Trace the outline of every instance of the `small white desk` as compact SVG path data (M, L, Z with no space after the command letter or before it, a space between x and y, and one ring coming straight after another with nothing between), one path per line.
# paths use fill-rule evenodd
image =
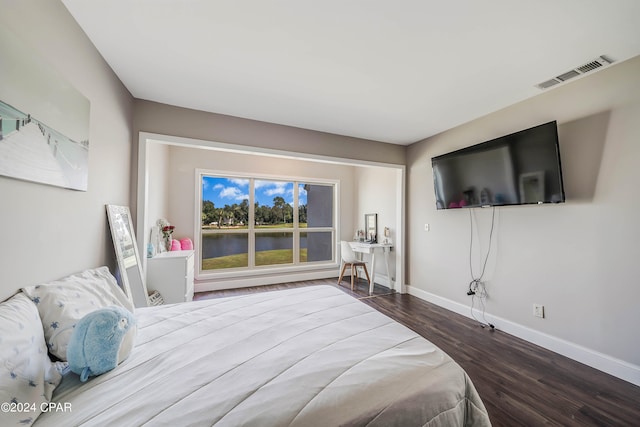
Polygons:
M381 251L384 255L387 276L389 281L390 289L394 288L389 266L389 253L393 246L392 244L378 243L366 243L353 241L349 243L354 252L365 254L371 254L371 264L370 279L369 294L372 295L374 286L376 259L376 253Z

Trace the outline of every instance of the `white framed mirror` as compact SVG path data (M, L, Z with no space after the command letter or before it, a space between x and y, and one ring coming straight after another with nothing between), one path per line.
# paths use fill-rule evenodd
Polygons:
M370 243L377 243L377 214L365 214L365 240Z
M145 307L149 306L147 289L145 283L138 251L129 208L125 206L110 205L106 205L106 209L116 256L118 271L116 275L124 291L136 307Z

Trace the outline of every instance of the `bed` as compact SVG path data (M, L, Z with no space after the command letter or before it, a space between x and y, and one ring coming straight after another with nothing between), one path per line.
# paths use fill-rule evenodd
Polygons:
M467 374L446 354L419 335L361 302L330 286L310 286L279 291L136 309L137 331L136 343L128 358L113 370L82 383L75 373L65 373L51 395L51 405L71 410L45 410L37 416L33 426L86 425L253 426L489 426L490 422L483 404Z

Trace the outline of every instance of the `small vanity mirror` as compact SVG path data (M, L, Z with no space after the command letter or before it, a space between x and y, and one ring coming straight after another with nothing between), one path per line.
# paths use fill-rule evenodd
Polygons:
M120 278L121 285L125 293L133 302L136 307L148 307L147 290L143 278L142 270L131 219L129 208L125 206L106 205L107 214L116 255L117 264L119 272L115 276Z
M370 243L377 243L377 214L365 214L365 240Z

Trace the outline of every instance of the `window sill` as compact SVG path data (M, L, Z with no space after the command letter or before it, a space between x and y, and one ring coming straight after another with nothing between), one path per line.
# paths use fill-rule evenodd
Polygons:
M258 268L251 270L239 270L216 273L209 273L200 275L195 282L195 292L202 292L214 290L237 288L252 286L256 286L294 281L307 280L336 277L339 273L340 263L331 262L329 263L316 263L305 265L292 266L276 268Z

